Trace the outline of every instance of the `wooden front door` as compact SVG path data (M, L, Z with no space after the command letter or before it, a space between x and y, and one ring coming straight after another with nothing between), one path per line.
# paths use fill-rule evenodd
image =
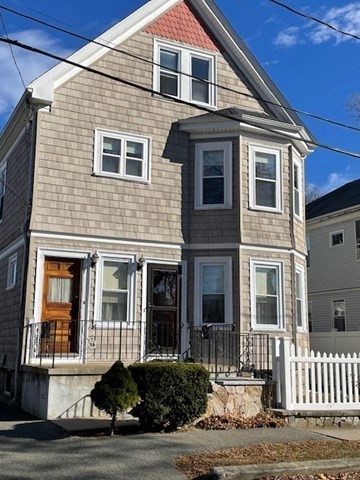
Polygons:
M43 354L59 354L64 355L78 352L79 310L80 279L81 265L81 261L78 259L46 258L44 269L44 284L43 295L42 318L41 349Z
M146 343L146 354L173 355L180 353L180 271L178 266L158 265L149 265L148 274L147 310Z

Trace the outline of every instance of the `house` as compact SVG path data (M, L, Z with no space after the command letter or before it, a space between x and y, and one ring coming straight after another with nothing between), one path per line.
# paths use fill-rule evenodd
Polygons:
M308 289L309 311L314 338L321 332L330 332L334 329L338 332L352 332L349 336L347 353L354 350L350 348L349 342L360 329L360 302L359 298L360 286L360 180L355 180L315 200L306 206L307 241L309 253L308 260Z
M88 393L97 377L118 357L127 363L161 358L181 359L198 357L189 339L204 339L210 330L231 336L253 333L268 340L272 336L290 336L294 342L307 346L305 221L304 216L304 159L312 149L312 136L212 0L152 0L70 57L73 64L61 62L29 85L0 136L1 208L0 243L0 394L7 399L20 399L23 408L41 417L50 418L66 412ZM84 65L98 71L83 70Z

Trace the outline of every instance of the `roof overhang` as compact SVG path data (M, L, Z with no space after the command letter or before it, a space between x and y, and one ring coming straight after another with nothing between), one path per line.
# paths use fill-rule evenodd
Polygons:
M237 113L236 118L230 119L232 115L219 111L213 114L207 114L195 117L192 117L179 121L180 130L189 133L192 139L219 133L226 134L240 135L246 132L253 134L255 133L268 136L273 137L291 142L302 155L307 155L314 150L305 142L311 142L304 127L283 122L269 118L261 117L247 113Z

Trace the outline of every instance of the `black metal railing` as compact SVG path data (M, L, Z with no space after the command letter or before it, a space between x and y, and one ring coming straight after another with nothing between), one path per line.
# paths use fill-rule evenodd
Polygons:
M93 322L73 320L53 320L26 325L24 335L26 350L25 364L48 365L52 367L65 360L81 363L112 362L120 360L127 364L158 359L170 359L174 361L191 361L201 364L217 377L221 375L229 376L249 374L254 377L269 378L270 358L269 338L268 334L239 333L233 325L210 325L199 327L189 325L185 328L183 324L156 321L150 322Z
M233 325L208 325L201 327L189 326L189 349L187 352L187 360L202 364L217 377L220 375L228 376L232 375L239 376L246 374L259 378L269 378L270 374L270 341L269 334L239 333Z
M136 322L131 323L123 322L91 322L75 320L68 321L60 320L53 320L26 325L24 334L26 349L25 363L50 364L53 368L58 361L71 360L81 363L113 361L120 360L126 363L132 363L148 356L152 358L170 356L177 358L180 352L181 326L170 322Z

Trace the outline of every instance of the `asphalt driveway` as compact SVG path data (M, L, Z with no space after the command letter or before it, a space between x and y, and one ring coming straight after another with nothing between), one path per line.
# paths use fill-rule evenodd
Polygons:
M281 429L262 429L227 431L192 431L185 433L159 434L142 434L123 436L93 438L69 436L66 431L50 422L37 420L16 409L0 404L0 480L23 480L42 479L50 480L63 479L86 480L112 480L116 479L147 480L167 479L172 480L184 480L185 476L175 469L174 463L177 456L187 453L225 448L238 445L324 439L320 433L289 427Z

